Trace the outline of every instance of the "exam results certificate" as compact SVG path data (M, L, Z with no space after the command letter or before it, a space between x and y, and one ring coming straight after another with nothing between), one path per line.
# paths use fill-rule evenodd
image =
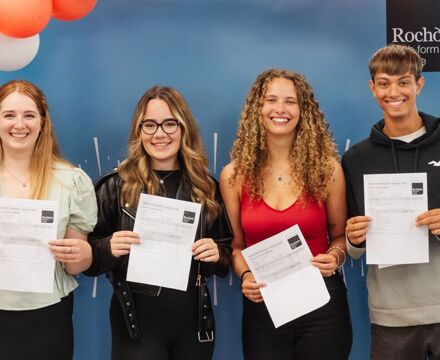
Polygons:
M43 293L51 293L53 289L55 260L48 247L48 242L57 238L57 203L53 201L0 198L0 289L13 291Z
M133 231L140 233L141 244L131 246L128 266L127 279L129 281L171 288L186 291L188 282L192 256L192 246L195 238L201 210L201 204L146 194L141 194L138 205L136 218Z
M242 251L244 257L257 282L266 282L266 287L260 288L261 293L272 320L276 328L324 305L329 301L330 297L319 269L311 265L312 254L297 224L273 236L247 248Z
M394 174L376 174L364 175L365 215L373 218L368 229L366 245L366 264L389 265L423 263L429 262L429 235L427 226L416 226L416 217L428 209L427 190L427 173L399 173Z

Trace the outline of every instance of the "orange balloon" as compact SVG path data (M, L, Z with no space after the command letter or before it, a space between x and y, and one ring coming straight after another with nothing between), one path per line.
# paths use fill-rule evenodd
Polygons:
M57 19L67 21L80 19L90 13L96 4L97 0L53 0L53 17Z
M20 38L25 38L30 37L40 32L45 28L49 21L52 13L52 0L0 0L0 32L11 37Z

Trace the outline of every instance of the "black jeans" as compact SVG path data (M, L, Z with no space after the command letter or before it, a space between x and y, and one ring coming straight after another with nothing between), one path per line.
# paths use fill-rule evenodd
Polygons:
M163 287L159 296L155 297L137 293L133 293L133 298L140 330L140 338L136 340L129 339L128 332L123 317L121 306L117 298L113 295L110 308L110 315L112 334L112 360L119 360L211 360L214 349L214 342L200 343L197 336L198 314L197 287L189 287L186 292L164 288Z
M49 306L33 310L15 311L0 310L0 358L11 360L38 360L42 359L49 360L71 360L73 356L73 327L72 323L73 303L73 291L67 296L62 298L60 302Z
M352 342L352 331L345 286L340 274L328 278L324 278L331 297L330 301L322 307L316 310L279 327L275 328L264 303L253 303L244 297L243 316L243 344L244 360L320 360L341 360L348 359Z

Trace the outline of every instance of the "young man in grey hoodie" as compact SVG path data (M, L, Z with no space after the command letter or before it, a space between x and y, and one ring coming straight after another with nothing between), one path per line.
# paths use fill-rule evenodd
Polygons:
M347 183L348 219L346 228L348 253L355 258L359 258L364 253L368 237L368 227L373 218L365 217L363 185L363 174L427 172L428 196L428 211L418 215L413 221L419 226L427 225L429 229L429 263L404 265L397 265L379 269L377 265L368 265L367 285L369 294L369 307L371 323L371 358L375 360L411 360L440 359L440 120L417 110L416 99L424 86L425 78L421 76L422 66L421 58L412 48L399 45L390 45L378 50L370 60L369 67L371 75L370 88L383 112L383 119L373 126L369 137L354 146L344 154L342 161Z

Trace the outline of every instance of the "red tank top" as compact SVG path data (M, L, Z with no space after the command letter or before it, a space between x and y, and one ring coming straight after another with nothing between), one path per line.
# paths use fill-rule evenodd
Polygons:
M297 199L291 206L284 210L277 210L271 207L262 199L251 202L250 198L246 190L243 189L241 203L241 223L245 238L246 247L253 245L286 229L297 223L311 251L314 256L327 251L328 247L328 238L326 212L325 204L320 205L316 200L312 199L308 201L302 196Z

